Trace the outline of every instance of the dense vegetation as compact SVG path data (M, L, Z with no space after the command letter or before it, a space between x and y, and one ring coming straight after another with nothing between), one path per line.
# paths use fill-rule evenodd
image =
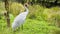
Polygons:
M4 17L3 13L6 11L4 6L4 2L0 2L0 34L60 34L60 7L56 6L57 7L48 8L41 6L43 5L38 4L34 4L31 6L30 4L28 8L29 8L29 13L23 27L23 31L21 28L15 32L13 32L12 28L8 29L6 25L7 25L5 17ZM12 4L10 6L10 15L9 13L10 17L10 21L12 26L12 23L16 15L17 16L21 10L22 13L24 10L24 8L22 4L16 2L12 2Z
M9 0L9 1L21 3L23 4L27 2L32 5L35 4L41 4L43 6L47 6L45 7L49 8L53 6L60 6L60 0ZM4 1L5 0L0 0L0 1Z

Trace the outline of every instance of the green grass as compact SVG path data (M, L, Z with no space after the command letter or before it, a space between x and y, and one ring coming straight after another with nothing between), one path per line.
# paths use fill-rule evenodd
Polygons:
M22 28L21 28L15 32L14 33L11 27L9 29L7 27L6 19L4 18L4 16L1 16L1 19L0 19L0 34L60 34L60 28L56 26L56 21L53 18L55 18L56 17L57 20L60 20L60 17L59 16L60 16L59 12L60 12L60 8L59 7L53 7L53 8L50 8L48 9L48 8L46 8L39 5L33 5L33 6L29 6L29 13L26 20L25 20L25 23L23 24L23 31ZM14 15L10 14L10 18L11 20L10 21L11 21L11 26L14 19L15 18ZM3 4L0 4L1 6L0 6L1 8L0 8L0 12L5 10L4 7L2 7L2 5L4 6ZM12 10L14 14L15 9ZM21 25L20 27L22 27ZM19 4L18 5L20 6ZM11 5L14 6L14 5ZM58 15L56 16L56 15ZM14 3L13 3L14 4ZM16 5L15 5L16 6ZM12 7L13 8L13 7ZM16 8L16 7L15 7ZM3 9L3 10L2 9ZM14 11L13 10L14 10ZM17 11L17 10L16 10ZM57 16L58 16L58 17Z
M25 23L23 25L23 31L21 27L18 31L14 32L13 32L12 28L9 29L5 26L7 25L5 20L3 19L1 19L0 22L0 34L51 34L55 33L55 29L56 31L60 31L60 29L54 26L48 24L50 23L47 23L49 22L36 20L32 19L34 20L30 19L26 19ZM12 19L11 18L11 20L12 20Z

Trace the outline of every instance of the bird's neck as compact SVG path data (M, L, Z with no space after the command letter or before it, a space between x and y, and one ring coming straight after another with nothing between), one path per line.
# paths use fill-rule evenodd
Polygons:
M25 11L28 12L28 8L26 7L25 6Z

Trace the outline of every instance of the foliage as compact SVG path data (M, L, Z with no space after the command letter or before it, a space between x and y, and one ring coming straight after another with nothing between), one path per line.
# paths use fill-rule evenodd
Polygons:
M16 16L17 15L21 12L23 12L25 10L22 4L17 3L13 2L10 6L10 13L11 13Z
M1 2L0 0L0 12L5 11L4 2Z
M9 29L7 29L5 20L3 19L1 19L0 24L0 33L3 34L54 34L58 32L60 32L60 29L54 26L49 26L48 22L44 21L41 21L29 19L26 20L24 26L23 25L23 30L20 29L15 32L13 32L11 28ZM11 20L12 20L12 19L11 18Z
M60 7L46 8L40 5L33 5L33 6L29 6L29 13L28 16L24 24L23 24L23 30L20 28L19 30L16 31L16 32L13 32L12 28L9 29L7 29L6 25L8 24L7 24L4 16L1 16L2 18L0 19L0 34L60 34L60 28L55 25L60 25L59 23L60 23ZM10 15L10 19L11 19L11 26L14 19L16 15L19 14L19 12L22 10L24 11L24 7L22 5L19 4L19 3L15 3L14 2L10 5L10 12L11 14L9 14ZM3 5L0 6L1 8L0 9L2 11L4 12L4 5L3 8L1 6ZM59 21L57 22L58 24L56 24L55 17L57 19L57 21ZM21 5L22 7L20 7ZM2 14L0 13L0 15ZM3 10L2 10L3 9ZM52 20L51 19L52 19ZM59 22L59 23L58 22Z

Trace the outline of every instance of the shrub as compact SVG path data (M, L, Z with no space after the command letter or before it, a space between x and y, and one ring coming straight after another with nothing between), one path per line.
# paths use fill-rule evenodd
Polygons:
M22 4L14 2L10 5L10 13L11 13L15 16L19 14L19 13L24 11L25 10Z

